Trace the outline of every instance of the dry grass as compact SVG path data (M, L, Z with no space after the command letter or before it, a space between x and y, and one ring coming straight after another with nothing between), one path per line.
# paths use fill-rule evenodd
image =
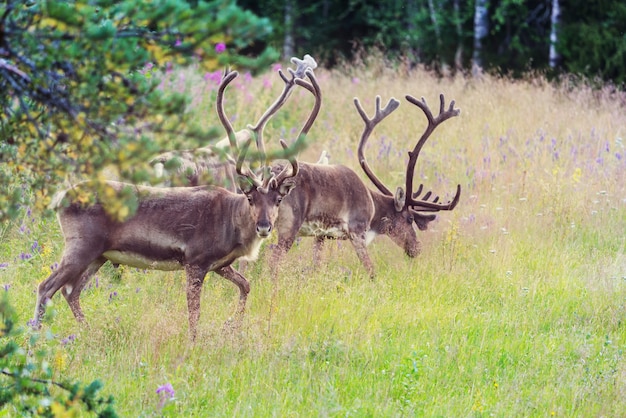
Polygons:
M334 71L316 70L324 96L323 109L309 136L311 143L300 159L314 162L322 150L330 152L331 162L348 165L360 173L355 150L363 126L351 100L357 96L371 115L376 94L386 102L392 95L404 103L376 129L366 150L370 164L391 188L403 184L405 154L420 136L426 122L420 111L403 99L404 95L423 96L436 112L440 92L455 100L462 114L439 127L422 151L417 170L418 181L445 197L460 183L464 191L455 211L442 214L428 231L420 233L425 251L411 261L386 238L378 238L370 248L378 273L377 281L369 281L348 242L327 242L321 268L311 269L311 241L304 239L289 253L279 277L269 280L267 263L263 259L247 272L253 286L242 332L233 333L221 327L235 308L236 288L210 274L203 295L200 340L194 347L187 344L184 280L178 273L124 271L121 282L110 268L99 273L99 283L84 293L82 304L92 326L78 328L60 295L55 298L57 316L46 325L58 337L50 343L60 359L59 374L85 379L102 378L124 416L207 416L620 416L626 414L626 333L624 329L626 290L626 167L624 95L607 88L600 91L572 83L556 86L537 76L515 81L485 75L482 79L438 78L423 70L388 64L371 57ZM62 251L54 220L25 215L23 232L18 226L6 231L0 249L1 275L25 323L34 305L33 291ZM242 77L227 95L227 108L238 130L257 119L281 89L278 77L270 73L251 80ZM215 85L192 69L175 73L167 88L187 89L198 124L217 124L213 109ZM267 128L268 147L277 146L277 137L294 138L313 101L306 92L299 90ZM175 398L161 405L155 392L158 385L170 382L176 391ZM45 249L24 261L19 254L29 252L34 239ZM70 345L58 342L72 333L78 336Z

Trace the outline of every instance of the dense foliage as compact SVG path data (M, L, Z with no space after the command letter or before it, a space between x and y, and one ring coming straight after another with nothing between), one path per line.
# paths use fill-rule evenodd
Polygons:
M352 57L356 45L366 50L374 46L382 46L389 56L406 56L415 63L423 63L437 69L454 68L464 70L470 67L473 50L475 1L464 2L457 0L411 0L393 1L353 0L348 2L335 0L300 1L292 0L240 0L239 4L263 16L269 17L276 29L270 37L275 46L282 47L288 34L293 36L296 54L311 53L332 63L339 57ZM556 47L561 56L561 70L596 77L619 84L626 82L626 29L626 6L619 0L596 2L577 0L565 2L561 0L561 22L557 29L558 37ZM487 2L488 30L482 49L485 65L489 69L516 74L548 67L550 40L552 0L496 0Z
M25 335L24 329L16 325L17 320L15 312L9 301L6 292L0 300L0 412L23 416L39 416L48 417L75 416L79 413L90 412L99 417L117 418L112 397L102 397L98 395L103 383L97 380L86 385L74 380L57 376L53 364L64 361L62 357L52 355L49 349L51 340L39 345L37 334Z
M0 183L7 185L0 192L0 219L12 217L26 198L25 189L36 193L40 208L49 202L53 185L59 184L69 176L93 176L107 166L115 166L121 177L136 181L147 180L146 171L138 168L137 161L144 161L160 150L159 140L185 136L195 138L202 146L215 137L210 128L191 123L184 112L188 99L181 94L164 92L153 73L170 71L173 65L196 64L205 71L214 71L228 65L255 70L262 69L277 58L277 53L270 48L263 49L253 57L244 55L245 51L271 32L269 21L239 8L234 2L226 0L198 3L192 8L185 1L163 0L151 2L78 0L71 2L36 0L4 2L0 7L0 174Z

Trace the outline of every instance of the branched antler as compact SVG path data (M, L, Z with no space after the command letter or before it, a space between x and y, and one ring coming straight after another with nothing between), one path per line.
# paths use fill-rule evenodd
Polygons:
M417 200L423 189L423 184L420 184L417 191L413 192L413 181L415 166L421 150L423 146L432 133L440 124L449 119L460 114L460 109L454 109L455 101L451 101L447 110L445 108L445 99L443 94L440 94L440 107L438 116L434 117L424 98L420 101L409 95L405 96L408 101L421 109L424 113L428 122L426 129L422 135L414 148L409 154L409 160L407 165L406 178L406 191L407 197L406 204L415 210L424 211L429 211L452 210L459 201L461 189L460 185L457 185L457 191L451 202L444 204L439 203L439 196L435 196L432 200L429 200L432 195L431 191L427 192L421 199Z
M236 171L239 175L248 178L253 185L262 190L267 189L273 180L279 184L286 179L296 175L298 171L298 165L294 150L301 145L318 114L321 106L321 92L312 70L318 65L310 55L305 55L304 59L292 58L291 62L297 65L295 70L288 68L291 77L289 78L279 69L279 74L285 84L280 95L272 105L265 111L256 124L246 126L252 135L239 150L236 135L232 126L225 113L223 105L225 88L239 75L236 71L225 70L223 78L218 89L216 108L220 121L224 127L228 136L232 155L237 155L236 162L232 156L228 157L230 161L235 163ZM295 85L299 85L310 91L315 96L315 104L312 111L294 143L290 148L284 140L279 141L292 166L286 166L276 177L271 173L263 139L263 131L270 118L283 106L290 95ZM244 167L245 158L253 137L255 140L259 155L263 165L260 169L260 176L248 167ZM304 76L308 77L310 82L303 79Z
M360 165L368 177L381 192L382 193L389 196L393 196L393 194L377 177L370 168L364 155L364 151L365 145L371 133L377 124L399 107L400 102L394 98L391 98L387 104L382 110L380 106L381 100L380 96L375 96L376 108L374 116L370 119L363 109L358 98L354 98L354 103L358 112L365 123L365 127L360 140L358 148L358 156Z
M302 79L308 71L311 71L317 67L317 62L308 54L301 60L293 56L290 61L296 65L296 70L289 68L287 69L292 78L287 77L282 70L278 70L279 75L284 82L285 85L280 95L274 103L268 108L255 125L248 125L247 127L253 134L253 136L256 140L257 148L265 163L267 163L266 159L264 143L262 137L262 133L268 120L282 107L291 94L293 87L297 84L297 80Z

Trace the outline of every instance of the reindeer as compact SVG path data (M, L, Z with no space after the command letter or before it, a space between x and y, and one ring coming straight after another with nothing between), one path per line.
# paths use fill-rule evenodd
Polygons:
M188 150L164 152L153 158L150 162L154 169L156 178L173 177L173 183L182 185L195 186L208 183L222 186L232 191L237 191L234 172L234 164L224 158L224 151L230 148L230 138L226 137L215 143L204 147ZM254 126L248 125L246 129L239 130L235 134L235 140L238 146L242 146L247 140L257 138L272 114L270 110L282 106L292 93L296 78L304 78L307 70L313 70L318 67L313 57L307 54L301 59L292 56L291 61L296 66L296 70L288 69L292 79L288 79L280 69L279 74L285 84L282 92L272 107L265 113L261 117ZM170 167L177 167L172 177L167 172Z
M225 88L239 73L226 71L217 93L217 109L221 121L227 131L236 160L234 164L242 194L237 194L217 186L160 188L107 181L104 188L132 193L138 203L136 214L123 221L110 219L97 195L95 204L85 205L69 199L76 190L88 190L95 185L90 182L82 183L58 198L58 218L65 240L65 249L58 268L39 285L33 325L39 327L47 303L60 288L77 321L82 322L84 317L79 301L80 293L91 278L106 261L147 269L166 270L184 270L187 278L187 299L190 337L195 339L200 310L200 299L202 284L207 273L212 271L234 283L240 290L238 318L243 314L250 286L245 277L230 266L236 259L254 260L257 256L261 243L272 231L281 201L293 190L299 166L295 156L295 149L281 140L281 144L290 162L282 171L275 173L266 166L255 172L244 164L250 140L241 149L237 148L232 127L224 114L223 99ZM295 82L313 93L316 104L305 125L307 131L316 117L321 100L321 93L311 71L306 74L311 82L297 78ZM275 103L267 112L273 115L283 103ZM298 139L302 141L307 133L301 132ZM262 142L260 129L257 139ZM258 142L264 156L263 145Z
M376 176L370 168L364 155L365 145L375 126L396 109L400 103L393 97L384 108L380 108L380 96L376 97L375 115L369 119L357 98L354 99L355 106L365 125L358 147L358 156L360 164L365 173L378 190L370 190L353 170L342 165L311 164L300 162L298 174L295 178L296 186L291 194L285 198L280 208L276 225L278 241L271 258L272 268L276 268L284 255L292 246L297 235L316 237L314 260L316 264L323 239L350 239L360 260L371 277L374 277L374 269L366 247L376 235L386 235L410 257L415 257L422 251L413 224L421 230L426 230L430 222L435 219L435 214L426 215L418 212L435 212L454 209L459 200L461 189L459 184L453 199L447 203L439 203L439 196L434 196L431 200L432 192L427 192L420 198L423 188L423 184L413 193L413 179L416 162L423 145L437 126L446 120L460 113L452 101L448 109L444 111L444 96L440 95L440 113L435 118L424 100L419 101L407 95L406 99L424 112L428 121L428 126L410 154L406 170L405 189L399 187L394 195ZM273 169L279 171L285 168L282 164L276 164Z

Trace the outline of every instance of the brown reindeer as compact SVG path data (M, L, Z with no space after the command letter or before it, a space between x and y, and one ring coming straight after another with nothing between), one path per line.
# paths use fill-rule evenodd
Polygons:
M380 97L376 97L376 109L374 117L369 118L355 97L354 103L365 124L358 148L358 155L361 167L379 191L370 190L353 170L343 165L332 165L300 163L300 169L295 179L296 187L292 193L285 198L280 208L276 228L278 235L278 242L272 255L272 267L276 268L283 256L292 246L297 236L314 236L316 240L314 260L318 258L323 239L350 239L360 260L371 277L375 276L374 269L366 247L376 235L388 235L410 258L420 254L420 246L413 223L421 230L425 230L436 215L425 215L418 212L434 212L454 209L460 198L460 184L451 202L441 204L438 197L429 192L420 198L423 184L413 193L413 179L416 162L423 145L437 126L446 120L459 114L452 101L448 110L444 110L444 98L442 94L439 116L434 117L423 99L419 101L410 96L406 96L407 100L422 109L428 121L428 126L410 154L407 166L405 189L399 187L395 195L378 179L370 168L364 155L365 144L376 125L396 109L400 103L392 98L384 108L380 109ZM284 165L278 164L273 167L279 171L284 169Z
M235 284L240 290L238 314L243 314L250 287L245 277L230 266L237 259L256 259L261 242L272 232L281 201L295 187L294 176L299 172L294 149L289 149L283 140L281 143L291 163L277 174L263 166L259 175L244 163L250 140L239 150L231 140L233 155L238 155L235 166L242 194L237 194L216 186L161 188L134 185L110 181L104 187L133 194L138 204L135 214L123 221L110 219L97 195L95 204L84 205L67 198L59 197L58 217L65 240L65 249L58 268L39 285L33 326L38 327L47 303L60 288L77 320L83 321L84 317L79 301L80 293L90 279L106 261L147 269L166 270L184 270L187 278L187 298L190 336L195 338L200 311L200 299L202 284L207 273L213 271ZM223 94L228 84L237 76L237 72L226 72L218 90L217 103L218 113L230 138L233 129L223 112ZM306 122L306 126L312 124L321 100L321 94L311 72L306 74L314 84L301 79L294 81L314 93L317 106ZM87 181L78 185L75 189L88 190L94 185ZM269 113L273 113L283 104L274 104Z

